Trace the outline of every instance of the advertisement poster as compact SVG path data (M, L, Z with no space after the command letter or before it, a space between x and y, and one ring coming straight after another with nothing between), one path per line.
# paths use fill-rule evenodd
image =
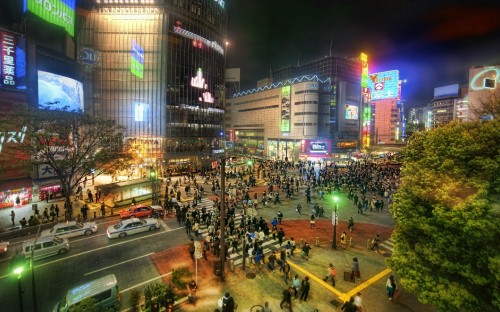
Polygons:
M281 132L290 132L290 116L291 112L290 93L290 86L285 86L282 88L281 97L281 121L280 128Z
M345 119L348 120L358 120L358 107L354 105L345 104Z

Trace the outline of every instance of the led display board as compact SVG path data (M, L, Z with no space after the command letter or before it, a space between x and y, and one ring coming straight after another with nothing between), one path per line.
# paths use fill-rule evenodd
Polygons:
M38 71L38 106L40 109L59 110L65 110L71 112L83 112L84 107L83 92L83 84L75 79L39 70Z
M328 154L331 150L331 140L311 140L307 139L309 140L301 140L300 147L300 151L301 153L312 154Z
M348 120L358 120L358 106L347 104L345 106L345 119Z
M290 91L291 87L289 86L283 86L281 92L281 116L280 131L283 132L290 132L290 116L291 110L290 95Z
M132 38L131 57L131 65L130 69L131 73L138 77L142 79L144 76L144 49L133 39Z
M369 77L368 86L371 91L371 99L376 100L392 98L397 98L399 91L399 70L392 70L388 71L370 74Z
M369 74L368 73L368 59L366 54L362 53L361 54L360 58L361 60L362 69L361 78L361 86L365 88L368 87Z
M0 43L1 47L0 68L0 87L5 88L21 90L26 90L27 87L26 82L26 39L21 35L1 30L0 31Z
M63 27L69 35L74 36L75 5L76 0L24 0L24 12L29 11L46 21L52 24Z
M451 85L443 86L435 88L434 89L434 98L445 97L454 96L458 97L459 95L459 84L455 84Z

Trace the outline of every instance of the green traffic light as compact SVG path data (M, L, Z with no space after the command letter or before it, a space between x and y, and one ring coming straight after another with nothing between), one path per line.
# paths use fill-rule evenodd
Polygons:
M14 274L20 275L23 271L23 267L22 266L20 267L16 267L14 270Z
M333 199L335 203L337 203L339 198L337 197L339 196L334 196Z

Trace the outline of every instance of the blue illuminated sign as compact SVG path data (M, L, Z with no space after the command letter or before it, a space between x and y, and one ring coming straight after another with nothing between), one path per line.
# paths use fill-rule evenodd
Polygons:
M144 76L144 50L136 41L132 39L131 58L131 70L132 74L142 79Z
M393 98L398 98L399 76L399 70L392 70L388 71L370 74L369 77L368 86L371 90L371 99L374 100Z

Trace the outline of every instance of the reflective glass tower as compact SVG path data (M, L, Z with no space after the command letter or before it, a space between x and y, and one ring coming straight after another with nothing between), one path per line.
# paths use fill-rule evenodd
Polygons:
M127 129L127 147L141 163L147 166L161 163L163 169L177 172L182 169L198 169L207 164L209 151L219 147L223 132L224 48L227 15L226 2L219 0L94 0L85 2L78 15L77 40L79 61L84 65L84 81L86 93L85 110L92 114L116 120Z

